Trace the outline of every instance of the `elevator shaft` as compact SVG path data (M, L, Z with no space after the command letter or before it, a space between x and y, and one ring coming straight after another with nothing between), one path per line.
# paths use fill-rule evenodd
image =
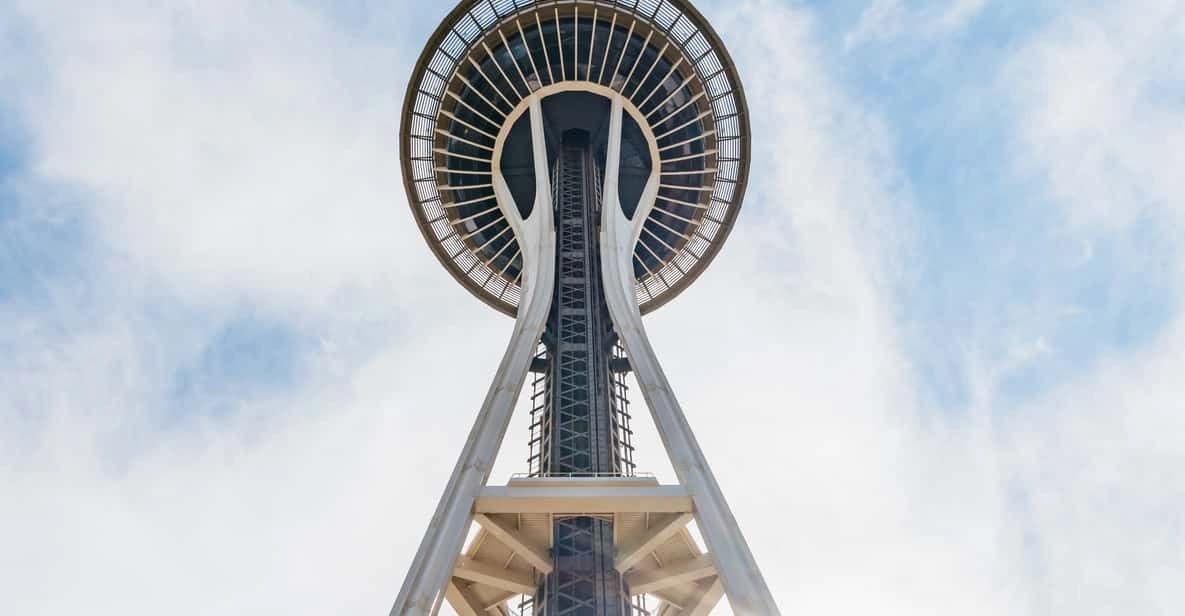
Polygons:
M599 247L596 221L599 211L596 164L586 145L565 144L559 158L557 214L557 277L551 317L547 331L548 337L553 337L551 411L552 415L551 454L548 472L555 474L614 474L621 470L621 455L614 446L609 371L614 337L600 278Z
M627 473L629 460L620 441L619 409L622 403L612 371L616 339L609 317L601 279L598 223L600 215L600 171L586 133L565 134L554 169L557 246L556 282L551 313L544 338L547 361L546 437L538 474L574 476L622 475ZM630 614L629 595L620 573L616 570L613 520L586 516L556 517L553 528L554 571L545 578L535 602L536 613L551 616L624 616Z

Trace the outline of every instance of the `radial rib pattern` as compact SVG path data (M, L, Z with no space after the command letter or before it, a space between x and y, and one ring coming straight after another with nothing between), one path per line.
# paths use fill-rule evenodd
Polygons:
M428 43L409 84L401 133L401 155L409 201L423 234L442 263L475 295L506 314L514 314L521 294L522 260L513 231L497 205L492 183L497 137L529 95L546 95L563 87L595 87L625 97L645 120L641 129L657 141L661 176L657 200L646 221L634 255L637 299L644 313L659 307L687 287L711 261L730 231L742 199L748 172L749 125L743 92L721 42L697 11L682 0L466 0L450 13Z

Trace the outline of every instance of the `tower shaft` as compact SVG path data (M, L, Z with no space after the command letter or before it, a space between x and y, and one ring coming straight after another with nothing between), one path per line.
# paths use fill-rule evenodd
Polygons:
M545 379L549 386L542 425L548 426L540 446L546 449L535 474L546 476L599 476L623 474L626 460L615 436L618 419L611 375L612 352L615 340L600 274L599 225L601 172L585 132L566 135L554 167L556 222L556 280L550 319L543 339L548 358ZM553 526L554 571L546 576L534 603L550 616L612 616L629 613L629 594L615 565L613 520L584 516L556 517Z
M599 273L599 246L596 217L599 213L599 169L586 143L564 143L556 163L558 180L556 206L557 257L556 282L551 315L545 335L545 346L549 346L549 377L552 384L547 411L550 416L550 454L541 467L544 474L601 475L621 473L624 458L613 440L614 420L610 387L610 360L614 338Z

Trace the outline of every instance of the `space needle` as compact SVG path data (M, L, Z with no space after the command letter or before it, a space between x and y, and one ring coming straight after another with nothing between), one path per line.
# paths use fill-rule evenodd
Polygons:
M680 295L710 264L734 225L747 183L750 150L749 115L736 69L716 32L687 0L462 0L433 32L412 73L400 119L401 170L414 219L438 260L472 295L515 320L510 342L391 611L392 616L435 614L445 601L461 616L528 614L535 616L705 616L726 597L735 615L778 615L776 604L648 340L642 317ZM632 373L678 478L668 486L635 468L628 374ZM505 485L488 485L489 475L521 394L530 401L530 452L524 472ZM707 549L702 549L688 526L694 523Z

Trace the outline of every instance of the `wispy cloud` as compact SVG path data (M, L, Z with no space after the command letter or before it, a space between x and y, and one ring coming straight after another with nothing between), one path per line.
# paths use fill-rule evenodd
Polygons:
M1008 561L993 450L957 429L929 426L920 410L897 320L894 290L909 259L914 258L916 205L896 160L894 137L879 115L856 104L831 75L813 14L769 2L748 2L718 21L738 60L755 113L754 174L744 216L719 264L681 300L652 318L658 347L743 525L786 613L939 613L992 614L1017 612ZM711 322L711 334L687 335L697 320Z
M388 605L424 524L484 386L449 387L453 373L487 375L497 359L506 321L473 302L442 273L409 221L396 163L397 75L409 62L393 48L349 36L320 14L290 3L258 5L204 2L90 7L60 3L14 3L0 9L5 34L0 62L3 104L22 125L22 154L7 174L0 221L5 247L0 313L0 470L6 513L0 532L0 569L8 578L0 604L4 613L63 614L81 609L147 615L170 605L193 614L381 612Z
M907 0L872 0L860 15L857 24L844 36L844 46L849 49L872 43L882 43L904 38L917 41L950 35L964 29L985 7L987 0L939 0L924 3L919 7L911 6Z
M1185 50L1185 7L1179 2L1147 1L1135 5L1090 7L1067 12L1016 54L1004 71L1004 87L1013 93L1019 119L1016 129L1019 172L1040 177L1073 234L1088 243L1149 236L1146 227L1159 228L1163 242L1136 244L1133 249L1171 292L1173 305L1168 325L1149 343L1106 356L1092 369L1015 413L1013 447L1028 520L1031 548L1041 566L1033 591L1047 613L1173 613L1185 606L1185 542L1181 522L1185 513L1185 423L1180 412L1185 383L1177 374L1185 351L1185 317L1177 303L1185 290L1184 180L1180 170L1185 161L1178 145L1185 137L1185 69L1177 59Z
M309 301L342 284L375 279L392 271L389 265L423 257L394 201L400 186L394 154L396 83L372 78L374 67L399 64L394 49L348 37L311 11L283 3L263 8L210 3L119 9L69 7L69 12L89 26L78 31L62 15L65 5L35 2L11 11L24 33L22 41L48 69L42 78L23 83L12 97L36 142L35 172L40 179L83 188L101 239L119 247L135 263L187 286L296 295Z
M1138 4L1140 9L1111 7L1080 11L1059 19L1041 36L1019 52L1005 76L1021 109L1022 164L1046 176L1054 198L1076 222L1124 226L1147 212L1179 218L1185 211L1185 177L1178 171L1185 166L1185 153L1178 145L1185 137L1185 66L1175 60L1185 52L1185 13L1178 2L1149 1Z

